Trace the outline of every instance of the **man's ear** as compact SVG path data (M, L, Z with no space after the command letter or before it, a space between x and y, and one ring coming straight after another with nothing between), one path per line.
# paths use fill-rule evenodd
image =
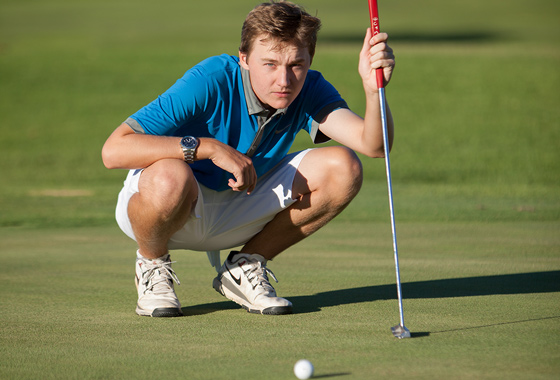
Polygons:
M243 52L239 51L239 60L241 67L242 67L247 70L249 70L248 61L248 54Z

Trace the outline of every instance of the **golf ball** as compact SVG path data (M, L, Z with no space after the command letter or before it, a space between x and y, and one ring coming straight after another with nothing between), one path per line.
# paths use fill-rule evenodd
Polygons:
M309 379L313 376L314 370L314 368L311 362L307 360L303 359L297 361L294 367L294 373L297 378L301 380Z

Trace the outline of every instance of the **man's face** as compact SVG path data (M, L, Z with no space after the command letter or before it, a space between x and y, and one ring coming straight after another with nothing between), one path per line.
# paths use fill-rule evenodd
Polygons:
M269 38L263 41L264 35L256 39L249 54L239 53L241 66L249 71L253 90L258 98L265 107L271 109L287 108L299 94L302 88L311 64L311 58L307 49L285 44L278 47L276 42Z

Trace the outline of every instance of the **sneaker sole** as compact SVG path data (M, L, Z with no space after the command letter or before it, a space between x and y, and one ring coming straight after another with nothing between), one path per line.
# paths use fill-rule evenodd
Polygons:
M260 314L265 315L283 315L292 314L292 307L286 306L274 307L266 308L262 310L255 309L251 309L245 305L241 305L243 309L250 313Z
M173 317L179 317L183 316L182 310L181 309L173 308L157 308L155 309L151 312L140 309L137 307L136 309L136 313L141 316L156 317L170 318Z
M266 315L283 315L292 314L292 306L276 306L263 309L256 309L251 306L254 306L250 304L229 291L224 291L223 284L219 280L217 276L213 281L213 287L218 293L241 306L245 310L250 313Z

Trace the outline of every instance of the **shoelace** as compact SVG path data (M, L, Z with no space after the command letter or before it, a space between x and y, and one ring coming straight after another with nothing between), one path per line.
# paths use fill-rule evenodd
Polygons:
M172 289L168 281L169 280L175 281L180 286L180 282L171 266L176 261L167 261L160 264L154 264L148 261L144 265L146 270L142 273L142 277L143 283L147 286L147 290L151 290L153 293L160 294L168 293ZM158 279L150 284L150 283L157 275ZM157 272L155 272L159 270L159 277Z
M252 264L250 269L244 272L250 284L255 288L259 285L266 289L270 291L274 291L274 288L270 284L267 274L270 274L277 284L279 282L273 272L264 265L261 261L257 261L257 264Z

